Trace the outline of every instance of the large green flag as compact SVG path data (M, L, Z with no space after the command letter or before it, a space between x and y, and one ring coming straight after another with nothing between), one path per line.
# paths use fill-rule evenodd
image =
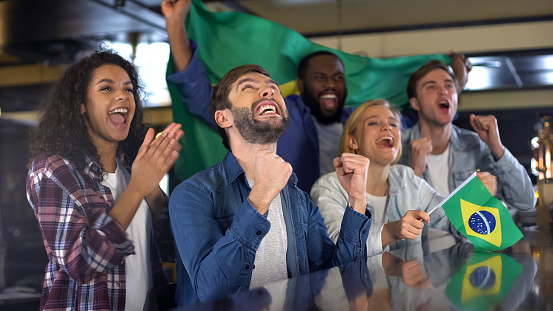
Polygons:
M447 217L457 230L469 239L474 245L476 251L490 251L501 250L511 246L522 238L523 235L514 222L510 214L501 201L493 196L476 176L476 173L474 173L466 180L445 199L437 206L442 206Z
M456 273L447 286L445 290L445 294L452 303L463 310L490 310L491 307L500 303L511 288L515 280L523 270L522 266L512 258L507 255L499 253L475 253L468 263Z
M321 50L331 51L340 57L344 64L348 91L346 105L356 106L370 99L385 98L403 109L408 106L406 87L409 76L421 66L434 58L449 63L451 59L445 55L426 55L381 59L363 57L346 53L315 44L293 30L265 19L238 12L210 12L200 0L193 0L191 10L186 20L188 36L198 42L198 57L205 66L208 78L212 84L217 84L224 74L234 67L245 64L257 64L265 68L280 86L284 96L296 93L297 66L302 58L308 54ZM182 124L185 134L181 156L175 167L178 179L185 179L200 170L208 167L220 161L226 152L217 133L189 115L182 105L175 86L169 85L172 101L174 120ZM170 60L167 73L172 74L173 68Z

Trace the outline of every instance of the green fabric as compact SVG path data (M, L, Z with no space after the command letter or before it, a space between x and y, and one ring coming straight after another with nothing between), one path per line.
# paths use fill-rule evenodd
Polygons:
M513 221L511 215L501 201L494 197L484 186L475 173L449 196L447 201L442 206L448 218L455 228L470 240L474 245L476 251L492 251L501 250L511 246L522 238L523 235Z
M468 263L456 273L447 286L445 290L445 294L451 302L462 310L490 310L492 306L500 304L504 296L508 293L517 277L523 270L522 266L512 258L507 255L499 253L475 253Z
M333 51L344 62L348 92L346 105L357 106L370 99L385 98L403 109L408 106L406 87L409 76L421 66L434 58L449 63L451 59L445 55L427 55L403 57L388 59L367 58L342 52L313 43L295 31L265 19L238 12L210 12L200 0L193 0L191 10L186 20L188 36L198 42L198 57L205 66L208 78L212 84L217 84L221 77L236 66L253 63L262 66L270 73L272 78L283 87L284 97L297 92L295 83L299 61L306 55L319 50ZM186 136L180 158L176 166L177 177L182 180L220 161L226 152L217 133L192 118L182 107L176 88L169 86L172 101L174 120L182 124ZM167 73L172 74L173 68L170 60Z
M228 150L223 146L221 138L218 133L188 112L184 107L180 99L178 90L176 85L168 83L168 88L171 96L173 117L175 122L182 124L182 128L185 134L179 142L182 146L179 157L174 167L175 174L178 179L182 181L190 177L196 173L213 165L221 161ZM173 68L172 59L170 58L168 68Z

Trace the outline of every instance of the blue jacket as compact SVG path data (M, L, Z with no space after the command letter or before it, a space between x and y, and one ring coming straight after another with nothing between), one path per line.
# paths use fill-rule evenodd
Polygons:
M468 130L462 129L452 124L450 143L450 153L448 162L450 170L449 183L449 188L450 192L457 188L462 182L478 169L484 172L489 172L497 177L497 197L506 202L508 206L521 210L529 210L535 206L536 200L533 185L525 169L511 153L506 147L504 154L498 161L495 161L488 146L482 141L476 133ZM402 155L398 163L410 166L411 150L410 141L420 138L420 126L418 122L416 125L406 130L402 131L402 144L403 148ZM422 177L427 181L429 181L428 171L426 169Z
M288 111L290 120L288 129L280 139L277 146L278 153L284 160L292 165L294 172L298 177L298 187L303 190L309 192L311 187L320 175L320 166L319 145L317 131L309 109L298 95L292 95L284 99ZM182 101L188 111L216 130L214 122L209 110L211 95L213 88L207 78L205 68L198 58L197 53L197 44L190 39L190 46L193 51L193 56L189 65L185 71L178 72L167 77L168 82L176 84ZM342 113L341 122L345 123L355 107L345 107Z
M221 162L206 170L200 172L180 184L172 193L169 205L171 223L177 248L177 284L176 301L179 306L189 305L200 302L204 302L249 289L257 247L269 230L270 224L266 217L257 212L248 199L251 189L248 185L244 171L230 151ZM293 277L333 266L366 258L366 243L372 221L370 217L356 212L351 208L346 208L341 233L335 246L329 237L322 217L317 207L309 198L308 194L296 187L297 179L293 174L287 184L281 192L282 208L287 229L288 247L286 256L288 276Z

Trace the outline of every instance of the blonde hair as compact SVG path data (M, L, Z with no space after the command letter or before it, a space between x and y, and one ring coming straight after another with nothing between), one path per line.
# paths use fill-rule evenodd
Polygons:
M354 150L349 147L348 138L354 135L360 123L362 122L361 117L364 112L369 108L373 106L382 106L388 108L393 114L397 120L401 125L401 115L398 109L390 104L387 100L383 99L376 99L367 101L361 105L351 114L346 123L344 127L340 142L339 148L339 152L340 156L344 153L356 153L356 150ZM398 161L401 156L402 150L401 141L395 143L399 143L399 148L397 156L395 160L390 164L393 165Z

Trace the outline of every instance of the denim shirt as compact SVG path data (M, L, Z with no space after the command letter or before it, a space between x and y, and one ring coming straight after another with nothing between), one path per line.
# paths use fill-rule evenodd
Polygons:
M172 193L169 205L171 223L178 252L177 261L177 284L176 303L181 306L207 301L249 289L257 248L271 226L269 221L254 208L248 198L251 189L248 185L244 171L230 151L221 162L206 170L200 172L180 184ZM322 217L317 207L309 198L308 194L296 187L297 179L293 174L281 192L282 206L288 238L288 247L286 256L288 276L293 277L344 263L366 258L366 242L372 221L370 217L356 212L351 208L347 208L342 225L343 229L336 246L329 237Z
M443 199L426 181L416 176L411 168L397 164L390 167L388 177L387 198L385 210L389 222L400 220L408 210L420 210L428 212L440 203ZM341 229L339 225L344 214L343 204L347 201L347 194L339 182L336 173L332 172L321 177L314 185L311 191L311 196L314 202L319 206L320 212L324 219L330 236L333 240L337 239ZM368 257L387 251L413 244L421 243L421 235L413 240L399 240L383 248L381 233L385 224L379 219L373 219L367 243ZM461 236L445 216L443 209L438 208L430 216L430 222L428 226L452 233L457 237ZM367 203L367 209L374 216L374 207Z
M497 197L506 202L508 206L521 210L528 210L533 208L536 203L536 198L533 185L526 170L517 160L506 147L503 155L499 160L495 161L488 146L482 141L476 133L453 125L450 140L450 153L448 161L450 169L449 184L449 191L451 192L455 189L467 178L478 169L484 172L489 172L497 177ZM398 163L406 165L410 165L411 157L411 141L420 138L420 126L418 122L416 125L406 130L402 131L402 142L403 150L402 155ZM422 177L429 182L429 177L428 170L425 170Z
M284 100L289 114L289 127L278 142L277 149L280 156L287 162L291 164L298 179L298 188L308 192L313 184L320 175L320 165L319 142L316 128L309 109L299 95L291 95ZM193 55L189 65L185 71L175 73L167 77L167 82L176 84L182 102L187 110L215 130L217 129L210 112L210 101L213 88L206 75L206 69L198 58L197 42L189 40ZM343 125L356 107L345 107L340 119Z

